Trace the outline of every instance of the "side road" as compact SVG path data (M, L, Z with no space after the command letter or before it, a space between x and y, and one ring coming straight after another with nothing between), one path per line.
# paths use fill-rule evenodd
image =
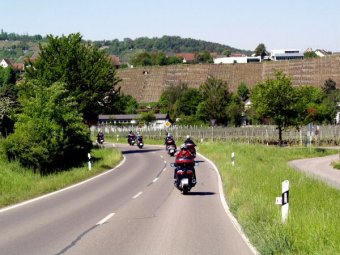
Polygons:
M340 170L336 169L331 166L331 162L334 161L338 161L340 158L340 154L336 154L336 155L315 158L309 159L301 159L288 162L289 166L290 166L298 170L305 172L323 180L332 186L336 188L340 189Z

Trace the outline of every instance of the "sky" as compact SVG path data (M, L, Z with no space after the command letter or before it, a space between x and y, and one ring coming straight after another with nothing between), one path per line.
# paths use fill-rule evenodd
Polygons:
M55 1L37 0L0 0L0 11L1 15L0 29L8 33L27 34L32 35L39 34L44 36L50 34L57 36L66 35L79 32L85 40L109 40L129 38L134 39L140 37L161 37L166 35L197 39L224 44L238 49L253 50L261 43L265 44L267 50L280 49L299 49L303 51L309 48L340 52L340 0L334 0L203 0L82 0L59 0Z

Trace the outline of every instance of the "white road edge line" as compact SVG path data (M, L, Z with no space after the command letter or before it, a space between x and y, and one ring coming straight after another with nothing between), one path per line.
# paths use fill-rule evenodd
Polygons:
M154 179L153 182L153 183L157 181L159 178L158 177Z
M141 192L137 193L134 197L133 195L133 199L135 199L140 196L143 192Z
M164 171L162 172L166 171L167 168L165 167L162 171Z
M108 221L109 219L115 215L115 213L110 213L110 214L98 222L96 225L101 225Z
M216 173L217 173L219 190L220 195L220 199L223 207L227 215L230 219L235 228L239 233L242 238L254 254L260 254L253 245L252 245L247 237L242 230L242 229L236 218L234 216L230 211L229 207L226 201L224 194L223 185L221 177L217 167L216 166L212 161L199 153L196 154L198 154L212 165Z
M165 165L167 162L168 161L164 161Z
M26 205L39 200L55 195L62 192L76 187L91 181L102 176L107 174L115 170L126 162L126 158L123 154L123 160L115 167L99 175L93 177L84 181L65 188L51 193L46 194L36 198L19 203L12 206L6 207L2 209L0 209L0 213L22 206Z

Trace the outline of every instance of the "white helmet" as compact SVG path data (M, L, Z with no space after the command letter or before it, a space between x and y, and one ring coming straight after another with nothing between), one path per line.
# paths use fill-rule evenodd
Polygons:
M188 139L190 139L190 136L188 135L185 137Z

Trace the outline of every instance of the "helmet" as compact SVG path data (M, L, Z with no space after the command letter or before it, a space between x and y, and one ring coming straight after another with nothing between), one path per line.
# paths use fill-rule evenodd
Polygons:
M132 131L130 129L129 133L132 134Z
M185 137L188 139L190 139L190 136L188 135Z
M140 132L138 130L137 135L140 135Z
M184 150L188 149L187 145L186 144L182 144L180 147L180 149L186 149Z
M169 133L168 132L167 137L171 137L171 134Z

